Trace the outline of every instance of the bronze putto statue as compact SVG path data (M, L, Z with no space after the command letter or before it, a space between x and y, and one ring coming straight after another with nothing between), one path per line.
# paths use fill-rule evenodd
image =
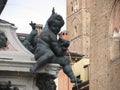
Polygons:
M31 23L30 25L31 25L33 30L32 31L23 44L27 47L29 46L30 50L32 50L32 53L34 53L36 62L30 70L32 73L36 73L37 70L42 67L46 64L49 63L53 63L60 64L62 67L64 72L70 79L72 83L81 82L78 78L76 78L71 68L70 64L70 60L68 60L65 56L65 54L70 44L70 42L61 38L57 39L57 36L59 33L64 24L64 20L63 20L62 16L56 13L55 14L54 8L51 15L49 18L46 23L45 28L44 26L43 30L39 36L37 35L37 31L35 27L35 23Z

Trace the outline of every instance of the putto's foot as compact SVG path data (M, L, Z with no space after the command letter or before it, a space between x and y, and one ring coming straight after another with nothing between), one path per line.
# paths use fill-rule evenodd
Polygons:
M71 81L71 83L81 83L83 81L77 78L72 78Z
M37 72L32 68L30 68L30 72L34 74Z

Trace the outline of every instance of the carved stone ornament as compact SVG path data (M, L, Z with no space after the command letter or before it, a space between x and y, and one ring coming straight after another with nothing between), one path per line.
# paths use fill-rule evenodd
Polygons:
M38 74L36 80L36 85L39 89L40 90L56 90L56 85L54 81L54 77L50 76L52 75L47 74L43 73L45 74Z
M7 46L7 40L8 42L6 35L5 37L5 33L0 31L0 48L3 48Z
M11 81L5 82L7 81L0 81L0 90L20 90L16 87L12 87L12 85Z

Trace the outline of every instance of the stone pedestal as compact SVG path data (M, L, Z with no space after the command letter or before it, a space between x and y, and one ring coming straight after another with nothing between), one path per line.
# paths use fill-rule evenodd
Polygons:
M5 47L0 48L0 82L6 82L11 81L12 85L11 87L18 87L19 89L20 90L55 90L56 87L54 81L53 81L57 76L57 74L61 67L59 65L55 64L48 64L44 66L44 67L37 71L38 74L34 74L30 73L30 68L37 62L34 59L34 55L27 50L19 41L15 31L16 31L17 28L14 26L10 24L6 23L0 23L0 32L3 32L5 35L7 39L7 43ZM46 89L41 89L41 87L45 87L45 83L49 88L51 87L52 88L53 86L53 89ZM41 83L42 82L44 83Z
M56 90L56 86L57 87L54 81L55 78L57 78L58 73L61 68L62 67L58 64L48 64L46 65L42 68L37 71L39 74L36 75L36 85L39 89L40 90Z

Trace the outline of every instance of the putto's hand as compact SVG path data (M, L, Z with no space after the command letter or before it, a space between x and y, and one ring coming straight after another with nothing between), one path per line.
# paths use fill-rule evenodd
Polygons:
M69 48L63 47L62 48L63 52L66 52L68 49Z
M68 48L70 44L70 41L62 39L63 38L59 38L58 43L63 47Z
M32 22L28 24L32 27L33 30L37 29L36 28L36 23L34 23L31 21Z

